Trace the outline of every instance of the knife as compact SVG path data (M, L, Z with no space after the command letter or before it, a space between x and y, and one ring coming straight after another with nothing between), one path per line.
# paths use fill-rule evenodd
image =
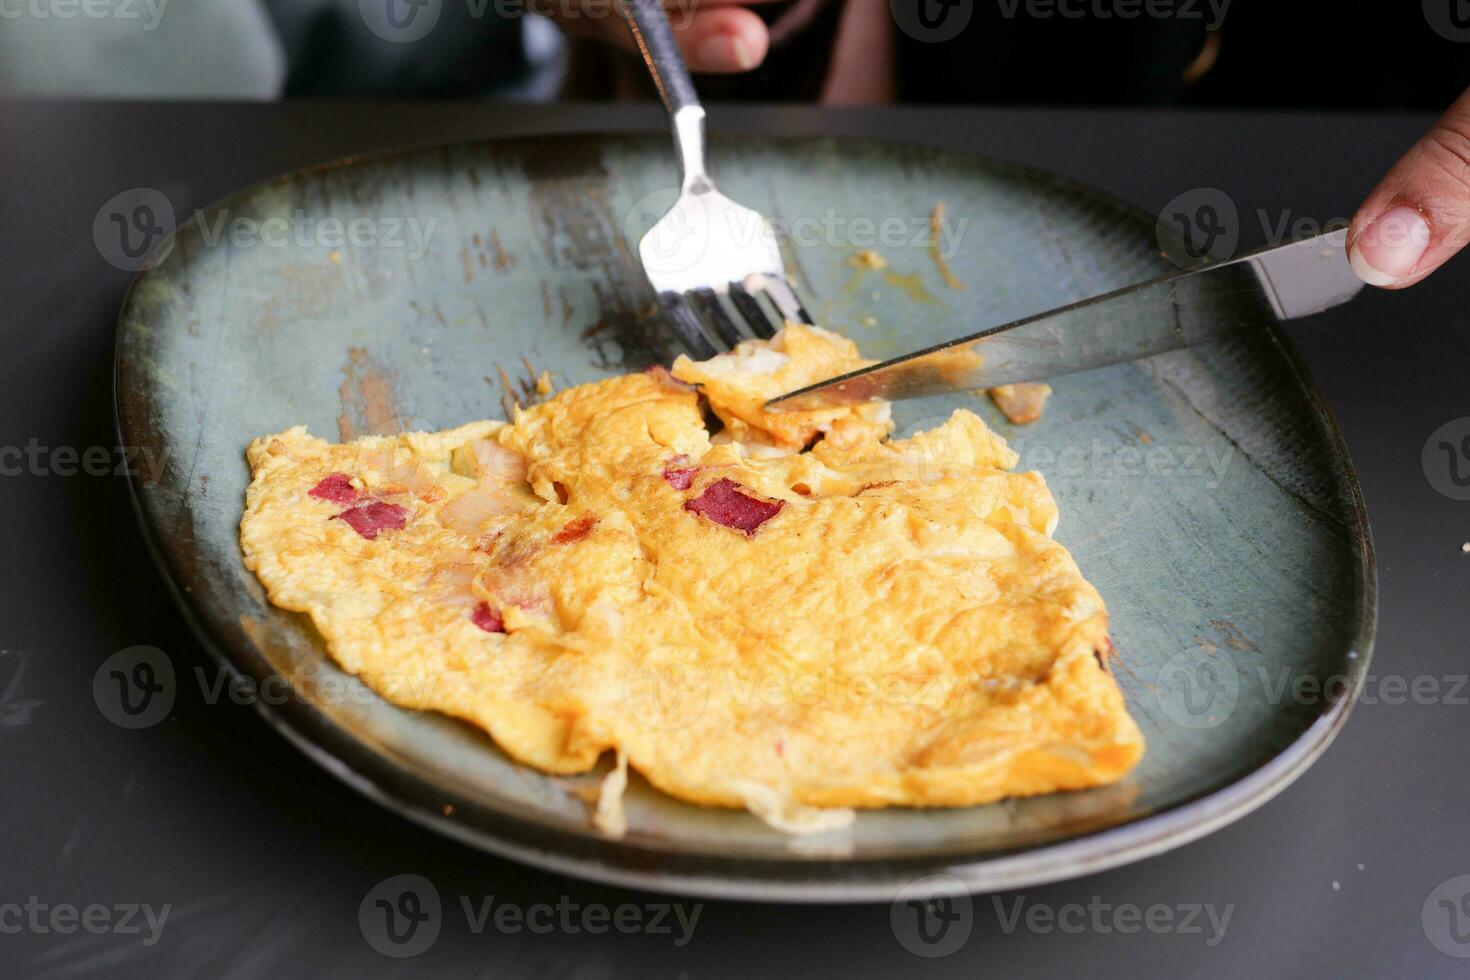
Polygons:
M766 403L771 411L805 410L884 399L898 400L1033 381L1142 358L1259 328L1263 306L1281 322L1309 316L1347 302L1363 288L1346 255L1346 228L1257 251L1217 265L1151 280L1068 306L1006 324L791 392Z

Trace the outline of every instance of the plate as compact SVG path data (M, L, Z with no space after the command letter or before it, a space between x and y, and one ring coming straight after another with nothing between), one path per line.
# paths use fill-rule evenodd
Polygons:
M243 451L250 438L301 423L327 438L447 426L502 413L546 369L560 387L641 368L674 355L637 262L635 244L671 199L676 176L665 137L577 137L465 144L347 161L280 178L243 192L187 220L135 282L120 316L115 388L122 443L163 464L133 477L143 527L187 615L211 650L262 692L256 707L286 736L343 781L413 820L483 849L573 875L673 892L764 900L888 900L919 876L945 873L975 891L1020 887L1098 871L1175 847L1240 817L1282 790L1323 752L1345 720L1368 667L1375 608L1371 544L1360 493L1330 410L1264 309L1234 340L1060 379L1042 422L1010 427L985 400L965 394L897 405L900 433L926 427L962 405L981 412L1049 482L1062 508L1058 535L1109 603L1119 681L1150 746L1135 774L1115 787L962 809L865 811L845 834L790 839L744 814L683 805L635 779L627 798L630 834L614 841L592 830L577 779L555 779L509 761L482 732L446 717L396 708L335 668L306 617L273 609L242 561L236 533L248 477ZM724 192L772 217L814 315L882 358L1169 272L1151 219L1081 184L989 160L905 146L827 139L780 141L745 138L714 141L710 156ZM866 269L854 257L872 249L888 268Z

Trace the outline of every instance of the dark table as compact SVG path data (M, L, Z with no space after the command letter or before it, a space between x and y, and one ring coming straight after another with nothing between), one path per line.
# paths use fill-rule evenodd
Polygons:
M182 214L250 182L317 161L376 148L501 134L660 127L653 107L308 104L126 105L0 102L0 330L0 528L0 976L376 976L380 975L587 976L1043 976L1077 972L1106 977L1451 977L1470 971L1469 932L1470 858L1466 808L1470 742L1466 615L1470 608L1470 504L1441 493L1449 472L1425 472L1420 453L1439 426L1470 414L1470 265L1460 260L1408 294L1369 293L1347 308L1290 330L1335 410L1364 484L1381 573L1381 628L1366 699L1329 753L1281 797L1233 826L1175 852L1099 876L975 901L969 941L947 958L920 959L895 938L888 905L831 907L703 903L690 942L670 914L671 932L591 932L599 922L650 922L669 898L585 883L498 860L441 839L367 803L273 733L250 708L184 683L169 720L136 733L110 724L92 698L93 673L112 652L141 643L164 648L181 672L216 671L171 604L136 527L123 477L63 474L67 448L103 447L118 462L111 414L113 322L129 278L100 258L91 230L100 206L120 190L159 188ZM1341 219L1430 120L1418 117L1096 111L857 110L719 108L714 127L732 131L871 135L985 152L1073 175L1153 210L1193 187L1220 187L1239 207L1245 245L1270 239L1283 222ZM387 959L359 929L359 906L377 882L403 872L428 877L444 901L443 928L418 959ZM497 929L494 911L511 904L528 916L519 929ZM1168 907L1173 927L1149 929L1147 910ZM1222 937L1207 913L1230 916Z

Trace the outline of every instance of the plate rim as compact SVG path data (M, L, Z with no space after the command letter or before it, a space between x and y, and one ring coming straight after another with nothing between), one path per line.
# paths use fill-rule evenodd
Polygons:
M1265 331L1290 368L1341 471L1336 482L1344 495L1352 523L1345 525L1356 561L1352 616L1357 628L1346 649L1346 689L1309 726L1265 762L1229 783L1143 817L1012 850L923 855L825 858L793 853L789 860L741 858L686 849L665 849L563 829L493 810L404 768L387 755L372 750L303 699L291 698L275 705L255 698L255 713L315 763L378 805L419 825L480 850L547 870L603 883L702 898L805 903L889 902L918 877L941 875L957 879L972 894L1036 886L1096 873L1161 854L1199 839L1251 813L1284 791L1325 752L1347 721L1363 685L1373 650L1377 621L1377 573L1370 521L1356 470L1330 406L1299 354L1278 324ZM184 618L209 655L231 674L262 679L274 671L244 631L224 629L191 601L188 575L175 551L163 545L161 505L142 472L131 470L128 491L148 551ZM464 148L563 142L589 144L654 138L654 130L516 136L432 142L348 155L293 170L241 187L198 210L209 213L276 184L354 167ZM885 153L918 152L1044 181L1150 225L1154 222L1141 207L1083 181L1004 158L903 141L833 135L783 136L749 134L767 145L807 146L838 142L874 147ZM154 270L149 264L130 281L116 323L113 374L114 424L121 446L153 446L160 436L149 426L142 391L129 389L124 353L129 314L140 286ZM156 247L166 256L179 231L197 222L196 216L169 233Z

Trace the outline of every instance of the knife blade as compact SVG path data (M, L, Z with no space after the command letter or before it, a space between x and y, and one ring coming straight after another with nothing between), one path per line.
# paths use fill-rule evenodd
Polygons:
M1364 286L1352 270L1346 252L1345 229L1263 249L1217 265L1147 281L1084 301L993 328L794 391L766 403L771 411L805 410L884 399L897 400L1039 380L1164 353L1259 327L1263 308L1283 322L1328 310L1353 298Z

